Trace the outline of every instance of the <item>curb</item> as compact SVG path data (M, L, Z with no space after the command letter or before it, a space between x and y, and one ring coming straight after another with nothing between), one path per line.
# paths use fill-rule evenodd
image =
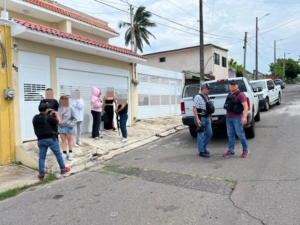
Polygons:
M93 167L97 166L102 163L124 153L126 153L139 147L143 146L159 139L162 138L166 137L177 132L185 129L189 127L188 126L180 125L181 126L177 126L170 129L149 137L143 140L138 141L129 144L120 148L115 149L111 149L108 153L102 155L102 154L95 153L91 158L80 161L75 163L71 166L70 165L71 170L70 172L63 175L62 175L56 171L54 172L51 168L51 172L53 172L57 179L59 179L73 175L83 171L88 170Z

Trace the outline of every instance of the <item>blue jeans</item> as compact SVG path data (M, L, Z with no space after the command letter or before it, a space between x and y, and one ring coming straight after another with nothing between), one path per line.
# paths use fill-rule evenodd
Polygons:
M127 138L127 134L126 123L128 118L128 114L124 114L120 115L120 127L122 134L123 138Z
M210 118L208 117L200 117L201 125L204 128L205 132L199 133L197 133L197 137L198 149L199 153L204 152L206 149L207 145L211 139L213 135ZM198 127L196 119L194 117L194 122Z
M57 160L61 170L65 169L65 165L63 160L62 155L60 151L59 145L57 140L53 141L55 140L52 138L48 139L43 139L38 141L39 153L39 174L45 174L44 170L45 166L45 163L46 155L48 147L50 148L56 157Z
M241 122L242 118L243 117L238 117L240 118L226 118L227 133L229 138L229 151L233 152L235 147L235 133L236 133L240 140L244 151L248 150L248 147L246 138L243 131L243 126Z

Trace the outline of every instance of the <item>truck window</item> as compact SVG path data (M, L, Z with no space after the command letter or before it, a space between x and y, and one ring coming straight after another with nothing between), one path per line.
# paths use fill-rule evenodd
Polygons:
M228 94L230 92L230 88L229 87L230 81L224 81L222 82L211 82L209 83L210 85L213 89L210 90L209 95L226 94ZM247 92L247 89L245 84L243 80L237 80L237 81L239 84L239 90L243 92Z
M254 89L260 87L264 89L266 88L266 85L265 81L263 81L259 82L251 83L251 85Z
M187 86L185 89L183 98L186 97L192 97L196 96L199 92L199 90L200 88L196 86Z

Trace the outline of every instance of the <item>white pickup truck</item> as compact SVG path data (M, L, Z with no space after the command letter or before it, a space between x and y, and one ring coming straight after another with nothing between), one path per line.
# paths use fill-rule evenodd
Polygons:
M226 127L226 111L223 107L228 94L230 92L229 85L231 80L236 80L239 84L239 90L243 92L246 96L249 110L247 117L247 123L244 127L246 138L255 138L255 121L260 121L260 116L259 103L257 95L251 86L246 78L239 77L237 78L233 78L217 80L209 81L208 82L213 89L210 90L209 97L214 103L215 108L215 112L212 116L213 121L212 122L212 127ZM194 96L198 94L200 89L200 85L188 85L184 87L182 95L181 106L182 120L183 124L189 126L191 136L196 137L197 135L196 130L196 126L194 123L193 104L193 100Z
M269 110L269 106L275 104L279 105L281 104L282 92L281 86L280 84L276 85L275 84L273 80L269 79L263 79L261 80L256 80L250 81L250 85L251 85L253 89L257 89L257 94L258 96L260 109L267 111Z

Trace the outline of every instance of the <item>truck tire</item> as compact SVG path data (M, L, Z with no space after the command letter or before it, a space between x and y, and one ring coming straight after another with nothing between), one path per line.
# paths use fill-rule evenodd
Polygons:
M197 137L196 126L189 126L189 130L192 137Z
M258 106L258 110L257 113L255 117L255 122L259 122L260 120L260 110Z
M269 104L269 100L267 97L266 100L264 108L265 111L269 111L270 105Z
M278 97L278 101L277 101L276 105L281 105L281 94L279 93Z
M252 117L251 126L249 128L245 128L245 134L246 138L254 138L255 136L255 123L253 114L255 113L252 113Z

